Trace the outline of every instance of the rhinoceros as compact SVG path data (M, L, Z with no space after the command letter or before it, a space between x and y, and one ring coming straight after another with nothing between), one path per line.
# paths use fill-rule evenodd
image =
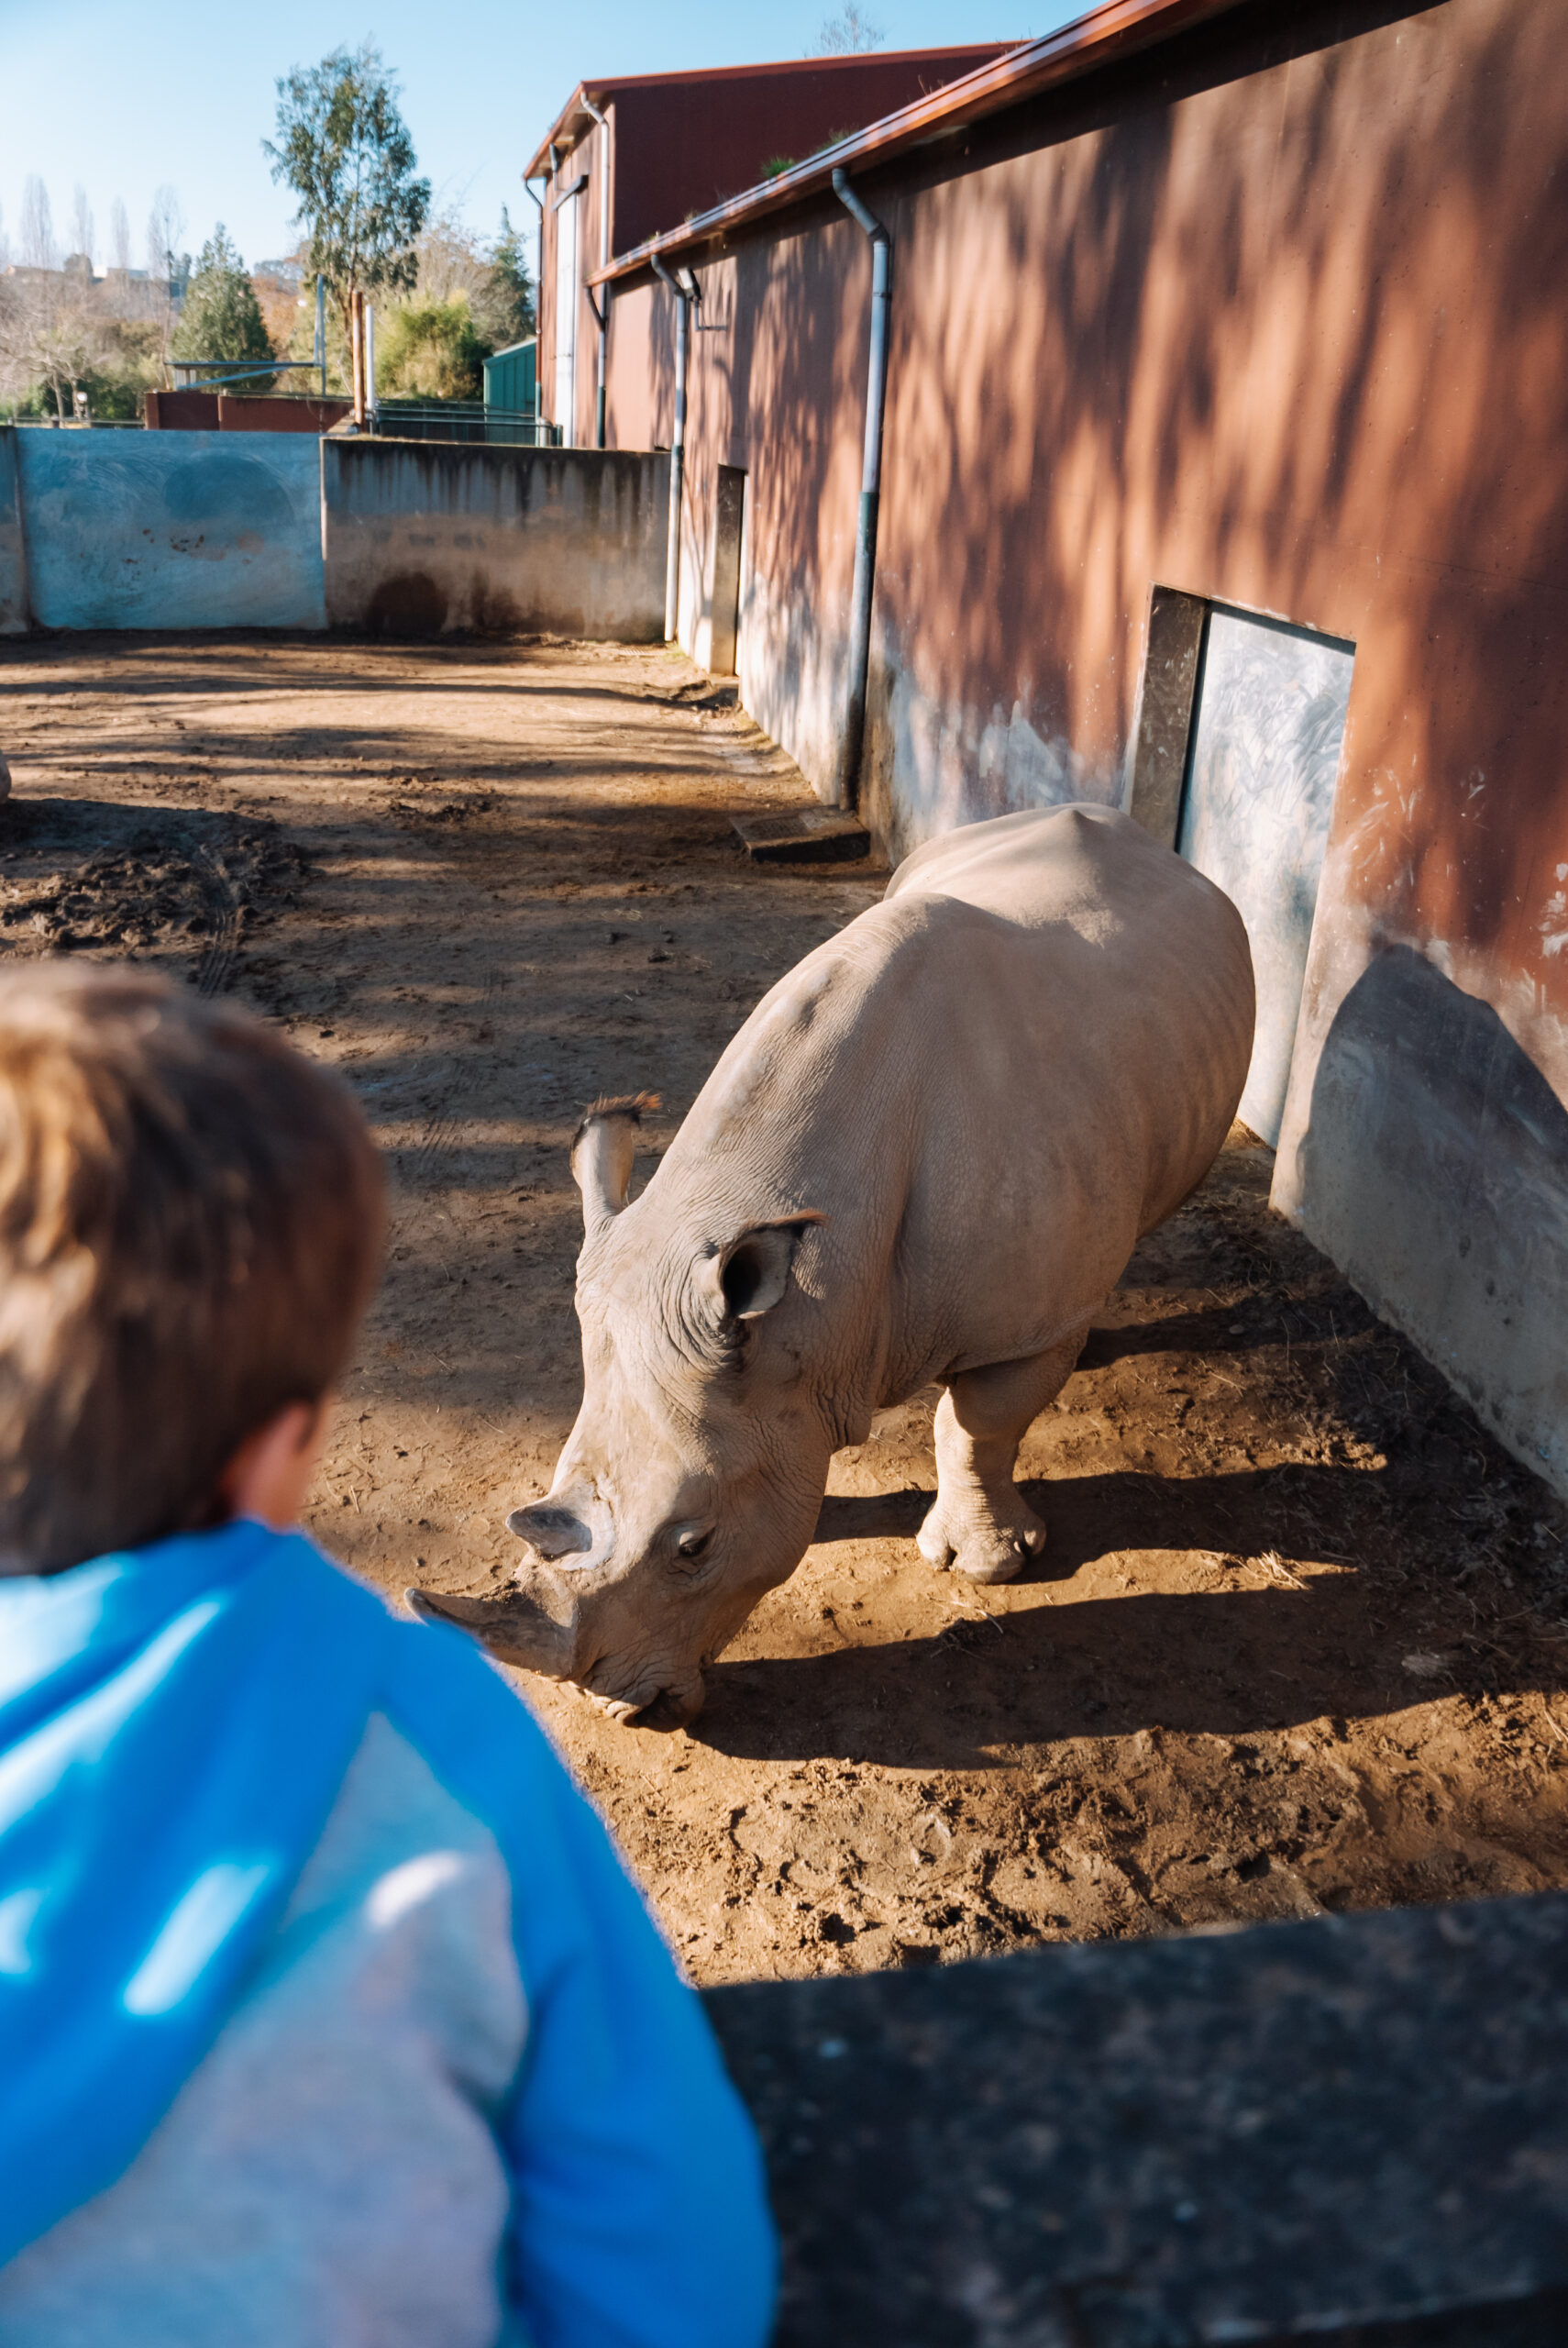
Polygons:
M1045 1529L1012 1481L1021 1439L1062 1387L1137 1241L1184 1201L1209 1167L1235 1113L1252 1051L1254 992L1246 932L1230 899L1126 815L1077 803L977 823L933 840L899 865L882 899L775 984L731 1042L640 1196L629 1197L643 1096L594 1102L571 1148L585 1221L576 1288L585 1394L547 1498L506 1518L530 1551L509 1591L481 1600L410 1591L416 1611L469 1629L502 1660L581 1684L614 1716L674 1725L700 1707L705 1667L811 1545L834 1451L867 1440L877 1411L940 1383L934 1430L938 1490L918 1537L923 1557L986 1583L1009 1579L1043 1545Z

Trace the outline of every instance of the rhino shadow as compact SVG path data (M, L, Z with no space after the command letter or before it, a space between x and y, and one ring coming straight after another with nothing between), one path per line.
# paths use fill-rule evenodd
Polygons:
M1356 1570L1315 1578L1306 1589L1256 1585L1257 1566L1215 1569L1250 1576L1246 1586L1188 1591L1136 1590L1066 1603L1052 1598L987 1620L960 1619L932 1636L885 1641L872 1635L819 1655L721 1659L708 1671L708 1705L689 1733L734 1758L800 1762L814 1758L918 1769L993 1769L1017 1767L1019 1749L1157 1729L1182 1735L1242 1735L1322 1719L1378 1716L1439 1694L1560 1689L1566 1675L1538 1651L1503 1663L1461 1643L1462 1628L1433 1634L1430 1587L1386 1570L1386 1509L1398 1499L1386 1471L1298 1467L1187 1479L1122 1474L1026 1483L1023 1490L1052 1526L1047 1556L1014 1587L1068 1585L1086 1564L1120 1551L1181 1549L1252 1560L1275 1553L1286 1567L1345 1555L1347 1507L1357 1507ZM909 1536L931 1496L909 1491L825 1503L819 1542ZM1411 1676L1403 1656L1438 1647L1442 1664L1432 1677Z

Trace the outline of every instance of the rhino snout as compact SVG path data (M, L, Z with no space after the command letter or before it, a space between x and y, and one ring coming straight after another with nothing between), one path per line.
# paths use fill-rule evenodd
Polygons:
M569 1508L545 1502L519 1508L505 1517L506 1529L527 1543L543 1558L551 1561L575 1554L591 1552L594 1541L590 1526Z

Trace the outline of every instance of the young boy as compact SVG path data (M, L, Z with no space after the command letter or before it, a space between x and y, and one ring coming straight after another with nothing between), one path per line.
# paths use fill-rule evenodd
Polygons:
M379 1259L381 1180L369 1136L348 1092L254 1021L134 972L35 962L0 979L0 2332L6 2348L756 2348L767 2333L775 2262L756 2144L707 2030L591 1813L500 1676L457 1634L398 1623L293 1530Z

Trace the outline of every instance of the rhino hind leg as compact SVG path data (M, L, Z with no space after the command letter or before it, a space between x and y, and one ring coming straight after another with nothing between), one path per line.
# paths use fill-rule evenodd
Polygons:
M917 1536L921 1554L933 1567L954 1569L983 1583L1009 1581L1045 1547L1046 1527L1024 1501L1013 1479L1018 1448L1031 1423L1053 1401L1073 1369L1087 1335L1087 1325L1058 1345L1031 1358L960 1372L949 1384L936 1410L934 1433L938 1471L937 1497Z

